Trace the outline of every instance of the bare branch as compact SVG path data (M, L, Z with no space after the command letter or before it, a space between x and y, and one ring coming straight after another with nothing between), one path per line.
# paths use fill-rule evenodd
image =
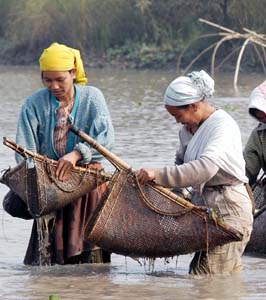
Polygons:
M178 60L177 67L179 70L181 60L185 54L186 50L190 47L192 43L199 39L207 37L217 36L221 36L220 40L212 44L206 48L197 55L189 64L184 71L185 74L191 67L202 55L208 51L213 48L211 60L211 73L214 77L215 65L215 61L219 47L224 43L230 40L243 39L245 40L241 47L238 47L231 52L218 66L217 69L237 51L240 48L239 54L237 58L234 77L234 88L237 89L237 84L239 73L241 61L244 54L245 49L248 44L252 44L254 50L262 66L265 74L266 72L266 35L260 34L246 28L243 28L244 33L240 33L220 25L214 23L204 19L199 18L199 21L206 24L221 30L222 31L215 34L206 34L199 37L193 40L182 52ZM262 53L259 50L257 46L260 46Z
M220 29L227 32L235 34L236 32L232 30L227 28L214 23L204 19L200 18L199 17L199 21L207 24Z
M263 57L262 57L258 48L256 45L252 44L252 46L253 46L256 53L261 63L263 70L264 73L266 73L266 69ZM265 50L262 46L263 55L264 53L264 59L265 57Z
M189 42L185 48L183 50L179 56L177 63L177 70L179 73L181 62L181 61L186 51L190 48L193 43L200 39L212 37L216 36L220 36L220 33L216 33L212 34L208 34L202 35L196 38L195 38Z
M234 81L234 87L235 89L237 88L238 72L239 74L240 63L245 49L250 40L251 39L246 39L241 48L239 54L237 61L235 72Z
M216 42L214 43L208 47L204 49L204 50L200 52L200 54L195 57L186 68L183 72L184 73L186 73L190 68L201 56L212 48L216 46L215 45L218 43Z

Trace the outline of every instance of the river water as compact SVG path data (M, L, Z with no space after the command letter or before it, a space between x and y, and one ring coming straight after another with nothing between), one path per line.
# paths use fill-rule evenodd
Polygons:
M45 300L52 294L60 295L61 299L104 299L108 300L133 299L182 299L186 300L199 299L213 300L236 299L249 300L266 299L266 258L243 256L244 271L240 274L231 276L204 277L196 278L187 274L192 255L184 255L167 260L157 259L154 264L141 260L139 262L113 253L111 265L85 265L42 267L27 267L22 264L30 233L32 221L26 221L11 217L3 211L1 204L0 211L1 216L0 241L0 300ZM175 71L156 71L116 70L88 70L89 84L99 87L105 95L114 124L116 135L116 146L112 151L135 168L146 166L158 167L173 163L175 151L178 141L178 127L165 110L162 103L163 94L167 86L176 76ZM20 109L25 97L42 86L38 68L28 67L14 67L0 66L0 104L2 108L0 122L0 137L15 138L16 125ZM244 146L255 123L247 114L248 95L255 86L264 80L264 76L256 74L240 75L238 91L233 90L233 74L217 74L216 79L216 94L210 101L217 107L225 109L235 118L240 127ZM0 143L0 171L14 165L14 152ZM0 183L0 194L1 200L8 189ZM113 171L112 166L105 161L106 170Z

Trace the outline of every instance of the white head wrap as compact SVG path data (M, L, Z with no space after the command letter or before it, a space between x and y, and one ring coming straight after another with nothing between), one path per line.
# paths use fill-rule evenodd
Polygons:
M172 81L166 90L164 98L165 105L174 106L179 106L186 105L197 102L201 100L206 96L211 97L214 92L214 80L203 70L199 71L195 71L186 75L187 76L181 76Z
M249 104L248 109L253 108L257 109L265 113L266 115L266 81L264 81L264 82L255 88L251 93L249 99ZM251 116L255 118L258 122L258 120L252 113Z

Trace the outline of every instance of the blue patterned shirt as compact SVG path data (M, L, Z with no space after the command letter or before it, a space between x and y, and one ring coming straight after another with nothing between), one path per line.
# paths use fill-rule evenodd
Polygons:
M26 99L21 111L17 128L16 143L32 151L46 156L57 161L60 157L56 151L54 145L54 130L57 123L57 111L60 106L60 102L55 97L46 87L36 92ZM114 142L114 130L112 124L110 115L102 92L97 87L75 85L76 94L73 108L69 116L70 123L75 125L93 138L104 147L110 150ZM83 159L78 163L85 164L101 160L102 156L94 149L72 132L69 132L66 154L76 149L82 154ZM16 154L16 158L17 162L21 161L22 157Z

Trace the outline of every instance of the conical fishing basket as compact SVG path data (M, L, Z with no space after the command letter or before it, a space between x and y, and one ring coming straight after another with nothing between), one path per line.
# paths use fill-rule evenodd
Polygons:
M152 185L139 186L134 175L130 172L121 170L116 172L108 186L107 192L100 202L94 215L86 227L85 234L85 238L103 248L112 252L128 256L155 257L167 257L195 252L201 250L206 250L234 241L238 241L242 239L242 235L237 231L222 222L214 215L214 211L206 208L194 206L189 202L184 200L180 203L179 197L169 191L168 195L162 192Z
M217 215L214 210L206 207L199 207L171 192L170 190L152 183L140 186L130 166L125 162L102 146L89 136L79 129L72 125L71 130L78 135L92 146L114 165L117 169L107 187L107 191L99 203L92 218L88 222L85 229L85 239L111 252L128 256L151 257L167 257L195 252L201 250L207 250L230 242L243 240L242 234L233 228L225 224Z
M264 255L265 257L266 253L266 229L265 231L266 225L266 206L263 206L254 216L254 220L253 227L250 239L245 250L248 253Z
M245 251L249 253L256 254L266 255L266 229L265 231L266 223L266 178L264 173L261 177L253 186L253 194L255 203L256 211L254 215L253 227L250 239L245 250Z
M253 194L255 203L255 207L258 209L259 209L266 204L266 177L265 177L261 179L256 183L254 188L253 189Z
M59 181L56 176L57 162L46 158L37 154L33 154L29 151L23 148L23 152L25 159L15 167L5 171L0 180L0 182L6 185L26 203L29 211L33 217L40 217L65 206L91 191L105 182L110 180L111 176L99 170L89 168L84 168L78 167L72 170L67 181ZM13 141L5 139L5 144L20 153L21 153L21 147L16 145L13 147L15 143Z

